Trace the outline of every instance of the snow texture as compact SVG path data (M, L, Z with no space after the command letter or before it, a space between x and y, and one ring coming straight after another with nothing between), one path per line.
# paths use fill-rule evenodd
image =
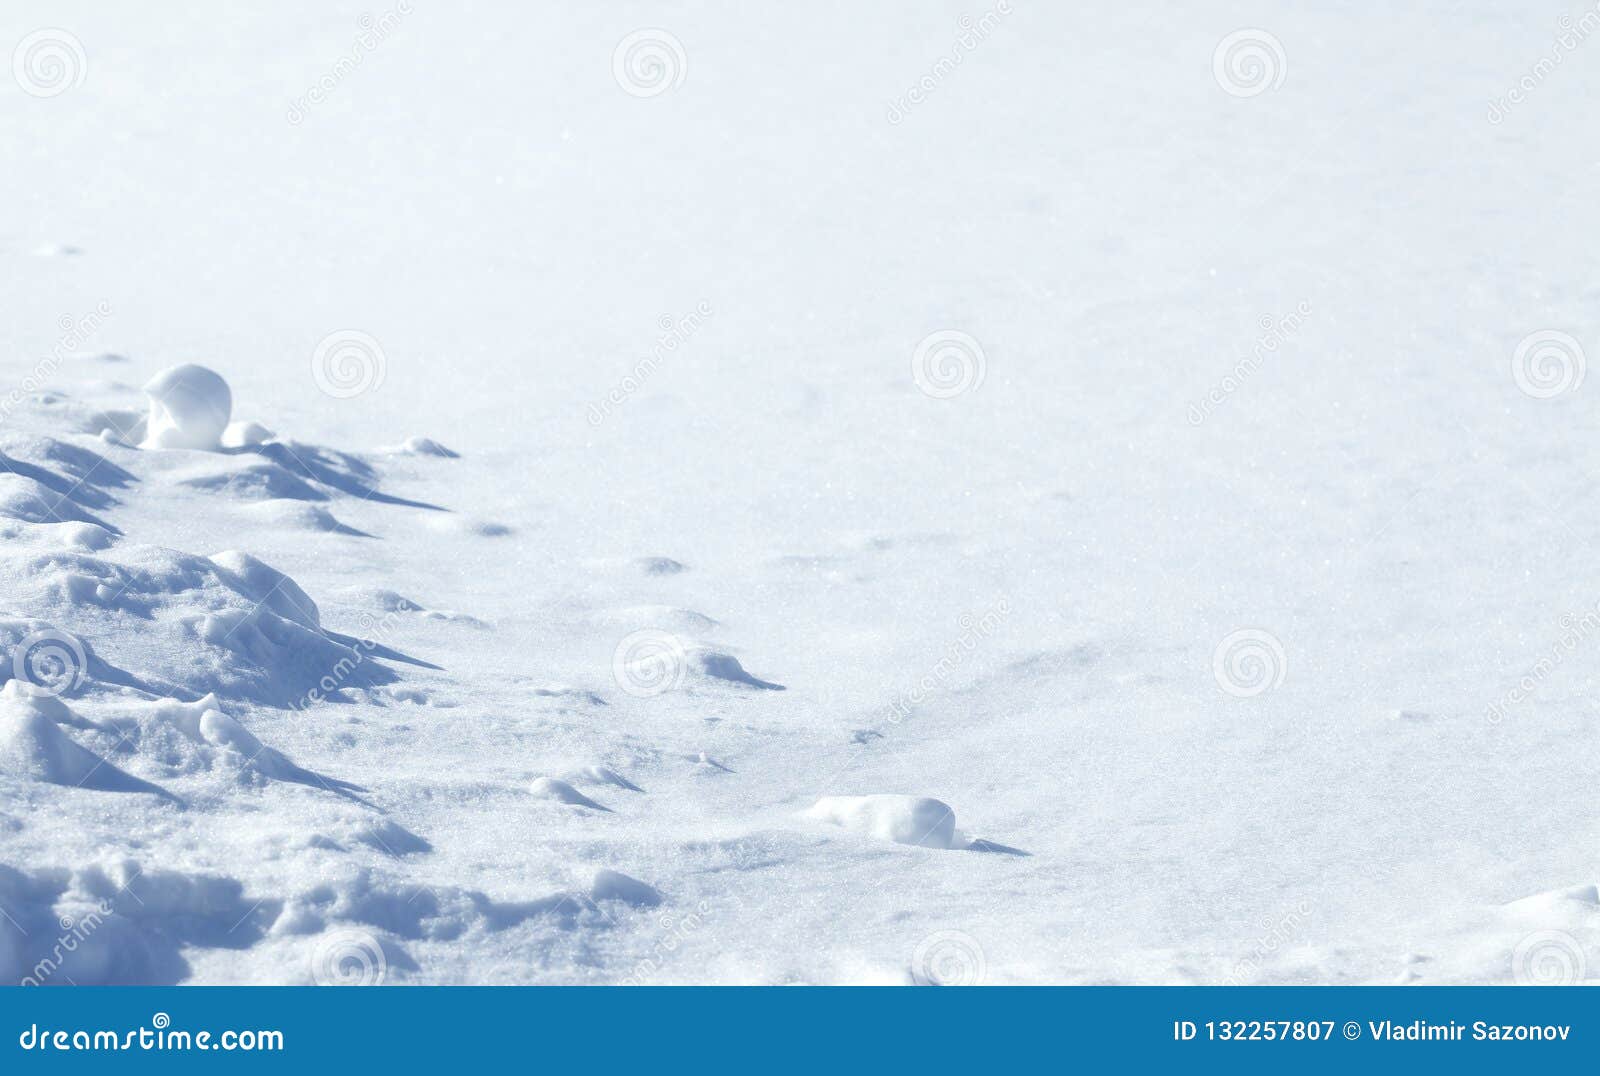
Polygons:
M1590 490L1600 457L1586 358L1600 343L1592 130L1600 38L1562 32L1538 5L1455 4L1448 20L1391 7L1181 5L861 4L831 23L803 5L693 5L627 15L584 5L377 5L368 20L307 0L155 21L135 4L13 2L6 25L51 33L67 66L16 66L3 86L0 383L0 983L1571 983L1600 978L1596 707L1600 603L1580 555L1600 529Z

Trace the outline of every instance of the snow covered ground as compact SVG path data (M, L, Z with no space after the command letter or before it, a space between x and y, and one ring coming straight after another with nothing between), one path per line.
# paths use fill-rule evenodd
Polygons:
M1599 976L1600 586L1585 569L1600 448L1584 356L1600 347L1594 106L1600 99L1600 8L1549 4L703 4L199 5L13 0L0 18L13 69L0 91L0 869L0 981L60 983L1123 983L1576 982Z

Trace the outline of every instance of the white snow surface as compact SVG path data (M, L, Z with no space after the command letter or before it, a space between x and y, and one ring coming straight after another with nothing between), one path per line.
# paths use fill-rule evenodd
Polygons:
M1582 352L1600 348L1593 124L1600 38L1560 45L1559 6L1141 5L380 5L371 12L297 0L165 20L126 3L13 1L0 21L6 46L43 27L70 34L82 76L53 95L0 85L0 287L0 983L1323 983L1588 981L1599 976L1600 592L1579 555L1600 531L1600 435ZM613 53L641 28L666 32L667 85L642 86ZM1267 82L1218 61L1222 42L1248 31Z

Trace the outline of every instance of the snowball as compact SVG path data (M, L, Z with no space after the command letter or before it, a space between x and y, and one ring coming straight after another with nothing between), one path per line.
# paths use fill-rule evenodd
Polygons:
M143 387L149 398L149 411L143 448L180 448L214 450L220 447L222 436L229 424L232 404L231 392L225 380L215 372L195 364L185 364L165 369Z
M940 800L903 795L868 795L864 796L834 796L821 798L807 813L811 818L893 842L926 847L948 849L962 846L956 836L954 811Z
M248 447L263 444L276 438L276 433L257 422L253 421L231 422L226 428L221 439L223 447L233 448Z

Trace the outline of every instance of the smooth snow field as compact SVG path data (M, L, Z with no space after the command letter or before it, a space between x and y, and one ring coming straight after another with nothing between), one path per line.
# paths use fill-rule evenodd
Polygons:
M0 983L506 984L1568 983L1600 978L1600 588L1586 551L1600 539L1600 421L1585 355L1599 354L1600 8L1558 2L1441 4L901 2L868 4L176 3L10 0L0 24L0 606Z

